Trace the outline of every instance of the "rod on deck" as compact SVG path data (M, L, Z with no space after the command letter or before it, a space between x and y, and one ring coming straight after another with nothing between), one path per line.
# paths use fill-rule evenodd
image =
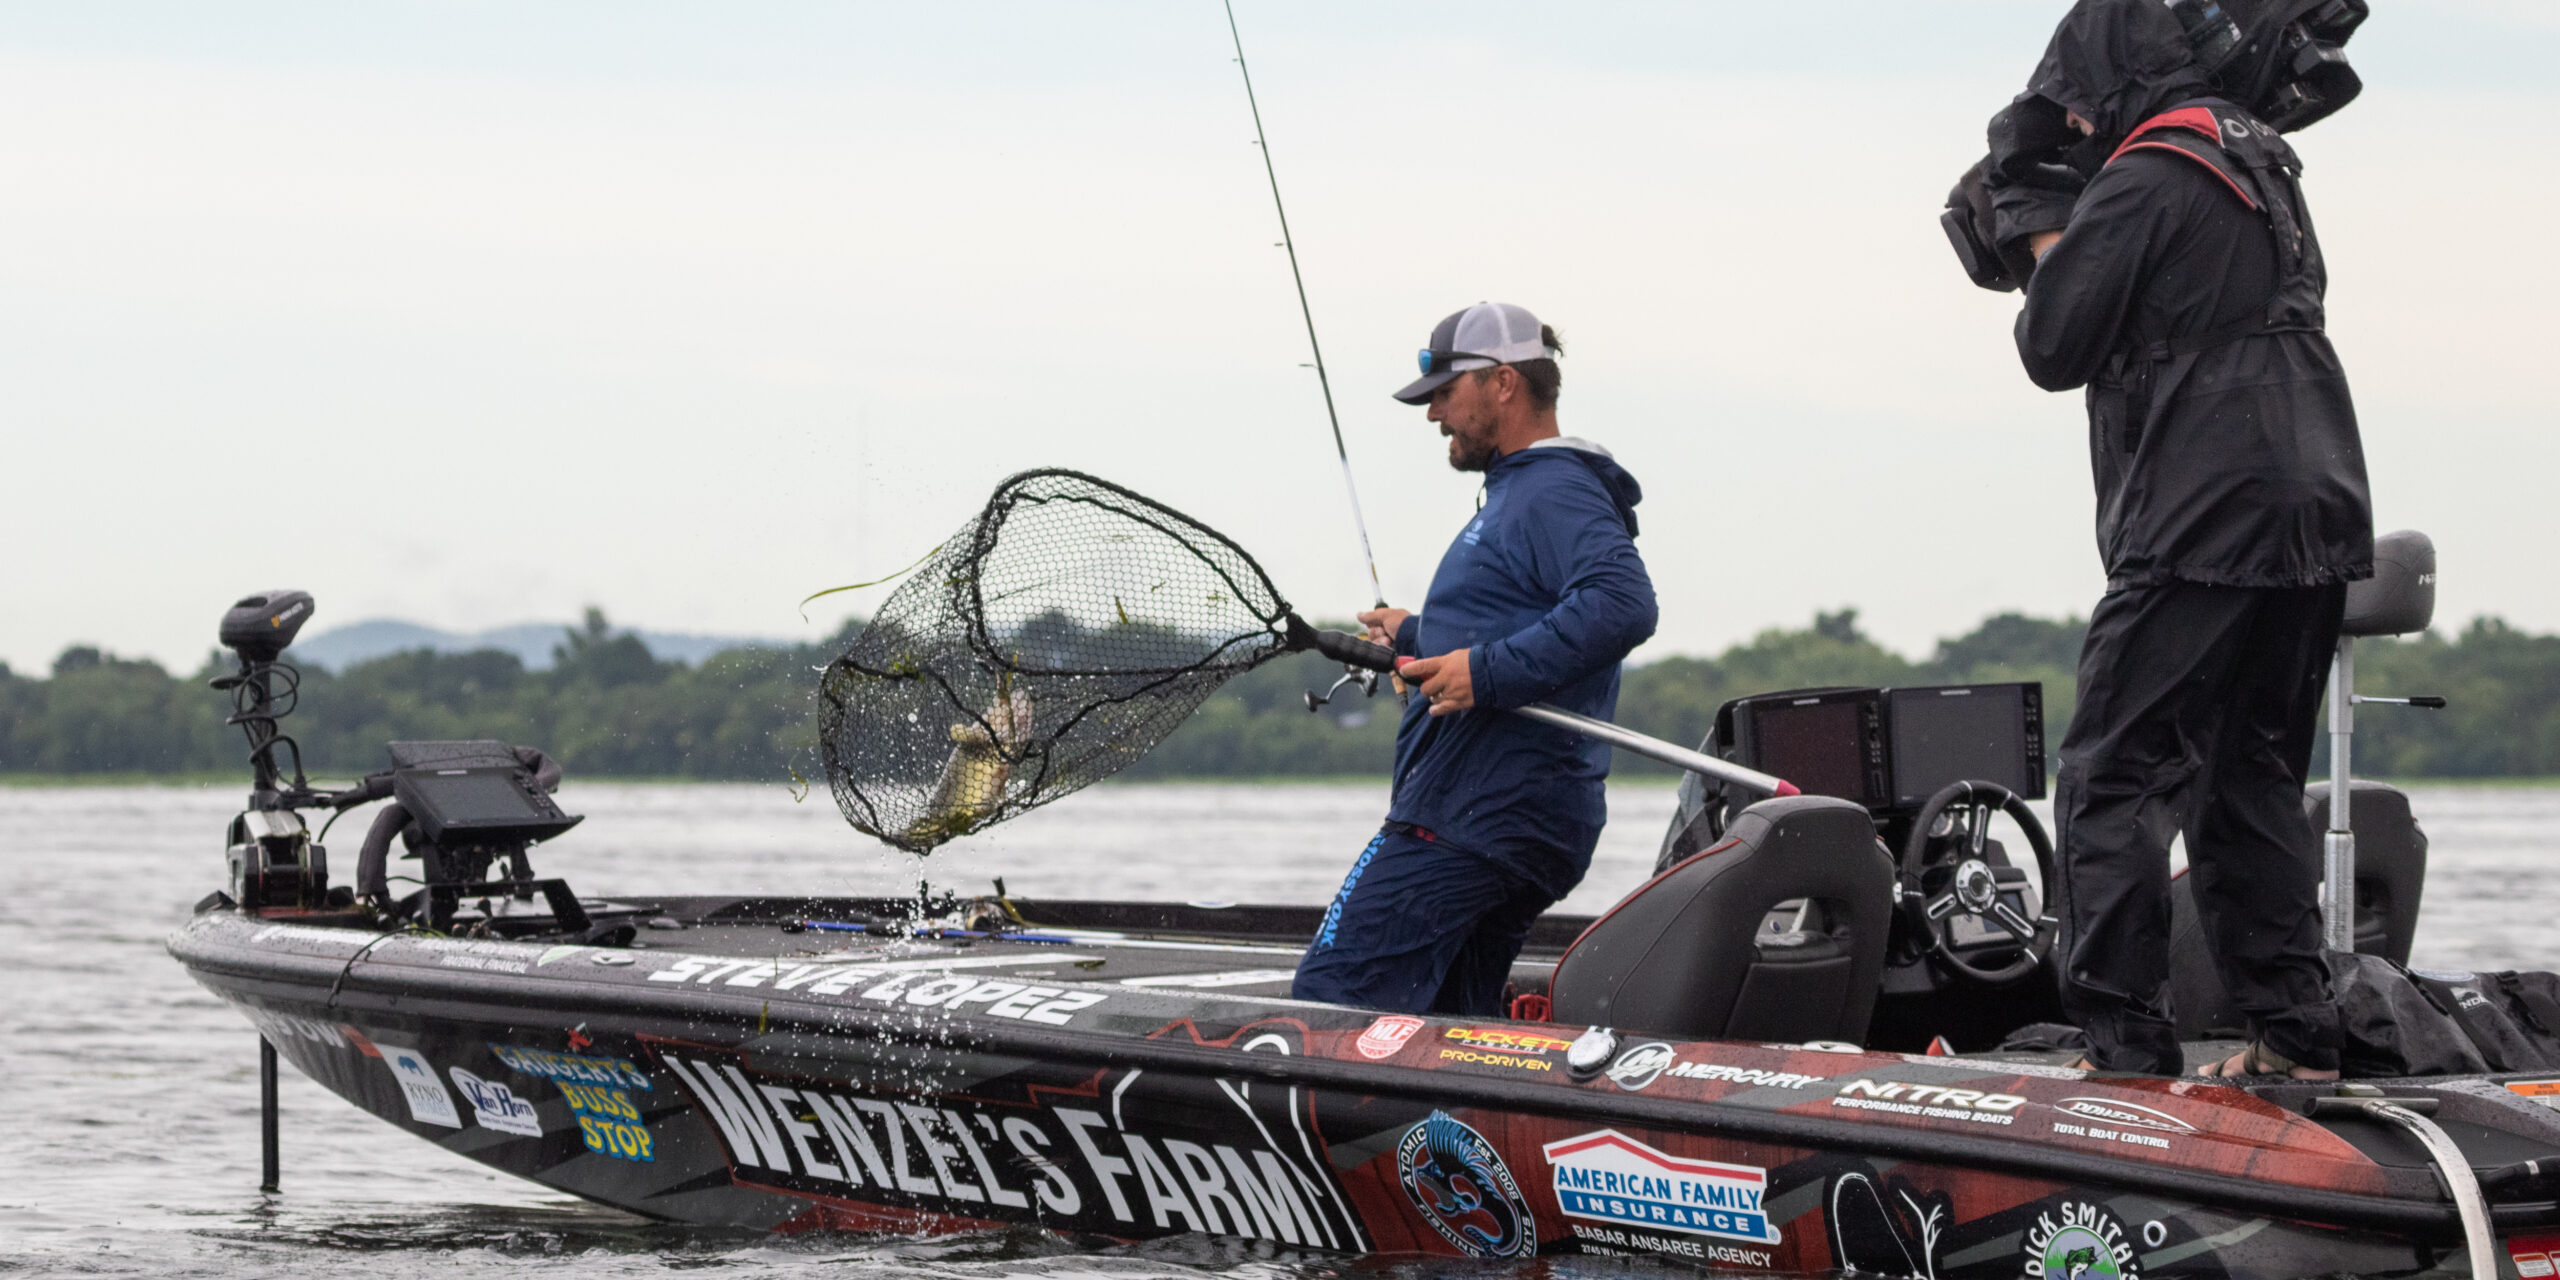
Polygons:
M280 1188L280 1156L277 1054L271 1042L261 1035L259 1043L261 1105L262 1177L260 1191L275 1194Z

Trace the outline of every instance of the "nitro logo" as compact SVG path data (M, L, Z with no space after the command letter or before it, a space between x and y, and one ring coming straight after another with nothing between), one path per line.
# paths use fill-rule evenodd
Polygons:
M2054 1210L2040 1214L2024 1236L2027 1250L2024 1273L2039 1280L2140 1280L2133 1245L2120 1223L2102 1208L2077 1201L2064 1201Z
M1769 1221L1764 1204L1768 1176L1764 1169L1675 1157L1610 1129L1547 1144L1542 1150L1550 1166L1559 1206L1564 1215L1653 1231L1666 1231L1767 1244L1779 1243L1781 1234Z
M1999 1125L2014 1124L2014 1111L2026 1103L2025 1097L1946 1087L1859 1079L1844 1083L1832 1101L1835 1107Z
M1134 1131L1120 1120L1150 1114L1141 1088L1110 1114L1068 1106L1000 1106L949 1098L897 1099L862 1096L840 1084L764 1075L731 1062L667 1053L659 1056L715 1129L738 1185L766 1190L917 1207L970 1218L1027 1222L1130 1237L1197 1231L1337 1250L1363 1249L1333 1187L1260 1139L1261 1116L1238 1115L1231 1131L1201 1130L1197 1108L1176 1108L1194 1127Z
M534 1105L518 1096L505 1084L486 1080L459 1067L449 1068L449 1075L474 1110L478 1124L483 1128L520 1136L539 1137L542 1133Z

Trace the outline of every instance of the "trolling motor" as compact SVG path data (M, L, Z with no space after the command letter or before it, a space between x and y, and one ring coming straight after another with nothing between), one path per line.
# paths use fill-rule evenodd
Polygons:
M385 918L416 921L438 931L449 931L466 896L484 903L482 926L505 932L602 933L563 880L534 878L526 850L578 824L549 798L563 771L538 749L488 741L391 743L392 768L369 774L354 787L336 791L312 788L305 774L298 743L278 727L297 707L300 672L281 658L315 610L315 600L306 591L274 590L243 597L223 616L218 639L238 657L238 671L210 681L213 688L232 694L235 710L225 723L242 726L249 743L254 787L227 840L231 897L241 910L352 908L360 901ZM299 811L323 807L339 811L390 798L367 834L354 887L330 887L325 852ZM389 891L388 861L395 841L422 864L421 889L396 901ZM529 904L538 892L548 913L504 910L497 901ZM502 927L500 916L521 917Z
M244 910L276 906L315 909L331 905L324 848L314 842L295 808L325 799L311 789L304 774L298 743L280 732L279 721L297 708L300 673L280 658L314 610L313 597L302 591L276 590L243 597L222 617L219 642L238 657L238 671L211 680L211 688L232 694L234 711L224 722L242 727L249 744L253 783L246 810L232 821L226 842L231 896ZM293 781L286 785L278 753L290 751Z
M2331 755L2328 828L2324 837L2324 871L2321 895L2325 946L2340 952L2356 951L2356 847L2352 823L2354 706L2370 702L2440 711L2448 704L2442 696L2380 697L2360 695L2354 692L2354 643L2359 636L2392 636L2424 631L2431 623L2435 601L2436 557L2431 538L2420 532L2403 530L2376 538L2374 577L2349 584L2340 638L2333 659L2329 687L2329 724Z

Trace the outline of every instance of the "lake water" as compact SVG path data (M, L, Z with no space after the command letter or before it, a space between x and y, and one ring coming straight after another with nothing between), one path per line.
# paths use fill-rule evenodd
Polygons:
M1032 1235L933 1241L792 1240L678 1232L558 1196L398 1134L285 1069L285 1190L258 1194L256 1039L245 1021L198 988L163 952L163 939L222 877L221 835L240 788L0 788L0 1011L0 1273L235 1277L358 1273L377 1280L411 1276L617 1275L745 1268L762 1275L957 1277L1623 1275L1627 1264L1560 1257L1513 1269L1418 1261L1279 1262L1192 1243L1074 1254ZM571 784L560 798L588 821L536 861L590 893L760 892L906 894L924 873L938 886L976 892L998 874L1017 895L1322 902L1379 821L1384 786L1124 785L1089 790L919 863L850 832L821 791L800 802L773 786ZM2414 964L2441 969L2553 967L2560 898L2546 834L2560 828L2560 789L2414 787L2412 799L2434 847ZM1596 912L1645 877L1673 801L1667 785L1613 787L1613 819L1590 876L1565 908ZM350 863L366 817L358 813L330 843Z

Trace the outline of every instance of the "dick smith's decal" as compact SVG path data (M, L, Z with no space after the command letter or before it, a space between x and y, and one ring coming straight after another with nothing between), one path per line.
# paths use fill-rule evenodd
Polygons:
M2014 1112L2027 1103L2025 1097L1942 1086L1859 1079L1843 1083L1831 1103L1836 1107L2005 1126L2015 1124Z
M1670 1232L1766 1244L1779 1244L1782 1235L1770 1221L1763 1202L1769 1178L1760 1168L1675 1157L1615 1131L1603 1130L1544 1145L1560 1210L1567 1216L1646 1231Z
M2024 1235L2026 1254L2023 1272L2036 1280L2140 1280L2132 1240L2119 1222L2102 1207L2068 1199L2040 1214Z
M1143 1089L1109 1098L1053 1097L1040 1104L1013 1105L947 1097L871 1097L841 1083L768 1075L726 1055L671 1050L658 1056L694 1101L728 1157L734 1183L761 1190L905 1205L968 1218L1026 1221L1120 1235L1203 1232L1330 1249L1362 1247L1339 1194L1305 1153L1285 1147L1269 1116L1236 1113L1233 1125L1202 1127L1196 1105L1166 1112L1147 1105Z
M1105 1002L1108 993L950 973L955 969L1014 966L1030 962L1018 957L973 957L873 964L808 964L686 956L647 976L648 981L800 991L822 996L853 995L869 1003L977 1014L1061 1026L1069 1024L1073 1013ZM1095 959L1080 955L1040 956L1040 964L1063 964Z

